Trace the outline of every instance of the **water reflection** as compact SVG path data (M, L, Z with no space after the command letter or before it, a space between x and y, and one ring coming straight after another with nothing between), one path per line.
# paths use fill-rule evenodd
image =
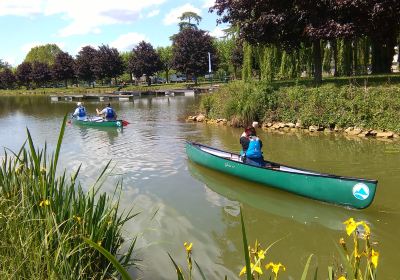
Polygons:
M333 230L343 230L343 226L342 222L350 216L357 215L358 218L368 221L368 217L360 211L332 205L297 196L292 194L246 181L232 176L228 176L193 163L188 163L189 170L195 178L205 183L208 192L216 192L218 196L209 195L213 204L220 205L225 208L226 207L228 213L238 215L240 203L264 211L266 215L275 215L291 219L295 222L302 224L309 224L316 223ZM221 196L225 198L221 202Z
M223 279L225 274L230 279L235 279L243 264L242 241L239 217L239 204L244 209L249 240L259 239L266 245L281 238L286 238L271 250L271 259L288 264L286 278L298 279L309 254L314 252L323 270L332 260L332 254L336 252L333 244L345 233L341 229L341 222L350 216L370 222L375 240L379 241L378 249L383 256L380 265L379 276L383 279L397 279L396 263L400 245L397 238L400 234L400 206L398 202L400 174L400 156L399 142L385 142L372 139L347 138L336 134L314 134L302 133L286 134L257 131L263 141L265 158L290 165L329 173L379 179L375 200L368 209L357 211L326 204L248 182L195 165L187 160L184 148L186 140L196 141L225 150L240 151L239 137L243 130L222 126L215 126L185 122L185 115L194 113L198 105L198 97L177 97L138 98L131 102L112 103L118 114L131 123L121 131L113 128L102 129L72 125L67 126L60 156L60 170L66 169L69 174L82 165L79 179L86 188L94 183L104 166L111 160L114 167L102 190L113 194L117 181L123 181L121 209L129 209L133 206L142 213L126 229L126 236L140 235L138 257L142 259L143 279L170 279L176 276L166 252L170 252L181 265L185 264L184 240L194 242L195 257L205 272L208 279ZM49 150L53 150L56 143L61 122L66 112L71 112L76 107L74 102L51 102L49 97L18 97L0 97L0 127L2 134L0 145L17 151L26 139L26 126L30 129L36 144L42 147L47 140ZM85 106L90 113L104 104L96 102L86 102Z

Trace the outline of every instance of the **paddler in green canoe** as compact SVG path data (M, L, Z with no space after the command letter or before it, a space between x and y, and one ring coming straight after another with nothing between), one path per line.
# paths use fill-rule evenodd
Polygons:
M117 115L114 109L112 108L110 103L108 103L106 107L102 110L100 111L97 107L96 109L97 115L102 116L103 116L104 119L108 121L112 121L117 119Z

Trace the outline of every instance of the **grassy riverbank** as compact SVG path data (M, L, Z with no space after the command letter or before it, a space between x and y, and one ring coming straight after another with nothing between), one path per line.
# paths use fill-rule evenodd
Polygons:
M177 83L159 84L155 84L150 86L144 85L127 85L122 88L118 86L113 86L79 87L57 88L41 88L31 89L21 88L9 90L0 90L0 96L25 95L56 95L58 94L63 95L86 94L111 94L117 91L132 91L143 92L161 90L183 89L192 88L197 88L201 87L210 86L210 82L199 83L196 87L193 83Z
M300 122L305 127L313 125L331 128L336 127L355 127L394 131L400 133L400 86L400 75L390 76L360 77L349 79L328 79L320 87L313 87L304 81L280 82L275 82L271 84L259 81L254 81L247 83L239 81L220 87L216 94L204 96L201 103L201 110L211 118L224 118L231 120L232 124L239 126L248 125L251 121L268 122Z
M22 148L17 154L7 152L1 162L0 171L0 230L1 234L0 245L0 279L110 279L116 275L116 270L101 253L86 243L83 238L90 239L116 256L125 242L121 231L124 224L134 216L130 213L121 216L118 212L119 200L117 193L112 197L105 194L99 194L99 187L105 173L105 169L94 186L86 194L76 180L80 168L73 174L69 175L63 173L60 178L56 176L57 162L65 124L64 119L56 151L50 158L47 153L46 148L40 151L35 148L28 130L28 141L29 149ZM134 242L127 240L126 254L118 257L122 265L128 268L131 264Z

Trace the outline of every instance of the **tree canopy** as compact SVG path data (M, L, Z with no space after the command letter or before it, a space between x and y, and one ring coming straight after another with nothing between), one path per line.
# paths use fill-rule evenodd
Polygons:
M107 45L101 45L98 49L94 58L93 65L93 70L96 77L101 80L105 78L110 79L115 78L123 73L124 68L123 67L123 63L122 59L119 54L118 50L115 48L111 48Z
M50 65L54 64L56 55L60 52L61 52L61 49L55 44L45 44L47 45L42 45L31 48L31 49L26 56L24 62L29 62L33 63L35 61L45 63L49 65Z
M80 79L87 82L88 84L92 83L95 79L94 66L94 60L96 56L97 52L98 51L94 48L90 46L84 46L79 52L76 57L75 62L75 73L79 79Z
M74 69L74 60L71 55L65 52L61 52L56 55L54 66L53 64L52 69L52 75L54 80L59 81L64 81L65 83L65 87L67 87L67 81L70 79L74 78L75 74Z
M158 54L150 43L146 43L145 41L141 41L132 51L132 55L129 62L129 68L136 78L140 78L142 75L146 75L146 78L149 85L151 84L150 76L151 76L156 72L162 70L162 63Z
M19 84L27 87L28 88L29 87L32 80L32 64L29 62L24 62L19 65L18 66L16 70L16 77Z
M183 73L193 75L195 79L198 76L208 72L208 53L211 53L211 62L214 69L215 69L218 62L217 52L214 46L212 38L206 31L187 28L182 30L177 34L172 37L173 59L173 64L175 69Z
M288 52L298 49L304 44L313 43L314 68L316 80L320 80L322 70L320 40L342 39L351 40L358 37L369 36L373 41L372 46L376 48L381 54L389 48L392 52L394 46L393 42L398 34L400 21L400 0L350 0L344 1L340 0L328 1L300 0L283 0L279 1L269 0L217 0L211 10L216 12L220 17L219 22L226 22L239 27L241 38L254 45L259 44L271 44L280 46ZM376 72L386 72L391 70L383 67L375 67ZM380 55L380 59L388 62L390 54Z
M178 24L181 31L186 28L197 29L199 28L197 27L202 19L203 18L196 13L194 12L186 11L188 12L185 12L179 17L180 23Z

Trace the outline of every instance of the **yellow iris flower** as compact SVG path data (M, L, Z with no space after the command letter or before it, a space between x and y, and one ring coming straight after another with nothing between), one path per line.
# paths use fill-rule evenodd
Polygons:
M355 222L356 221L352 218L349 218L348 220L343 223L344 224L346 225L346 231L349 237L355 230L356 230L359 225L363 226L365 233L364 232L365 237L371 236L370 235L370 228L366 222L365 221Z
M374 251L374 249L372 249L371 259L371 263L373 264L376 269L378 265L379 252Z
M343 276L342 275L339 279L338 277L338 280L345 280L347 279Z
M254 271L261 275L263 274L261 267L258 265L256 265L252 263L250 263L251 269L251 271ZM239 276L241 276L246 273L246 266L244 266L241 271L240 270Z
M187 252L191 252L193 244L193 243L184 242L184 246Z
M50 205L50 201L48 199L40 201L39 206L41 207Z
M271 262L265 266L267 270L270 268L271 268L272 272L277 276L280 270L281 267L284 272L286 270L285 266L280 263L276 264L275 264Z
M261 259L265 259L265 250L260 250L258 253L258 258Z

